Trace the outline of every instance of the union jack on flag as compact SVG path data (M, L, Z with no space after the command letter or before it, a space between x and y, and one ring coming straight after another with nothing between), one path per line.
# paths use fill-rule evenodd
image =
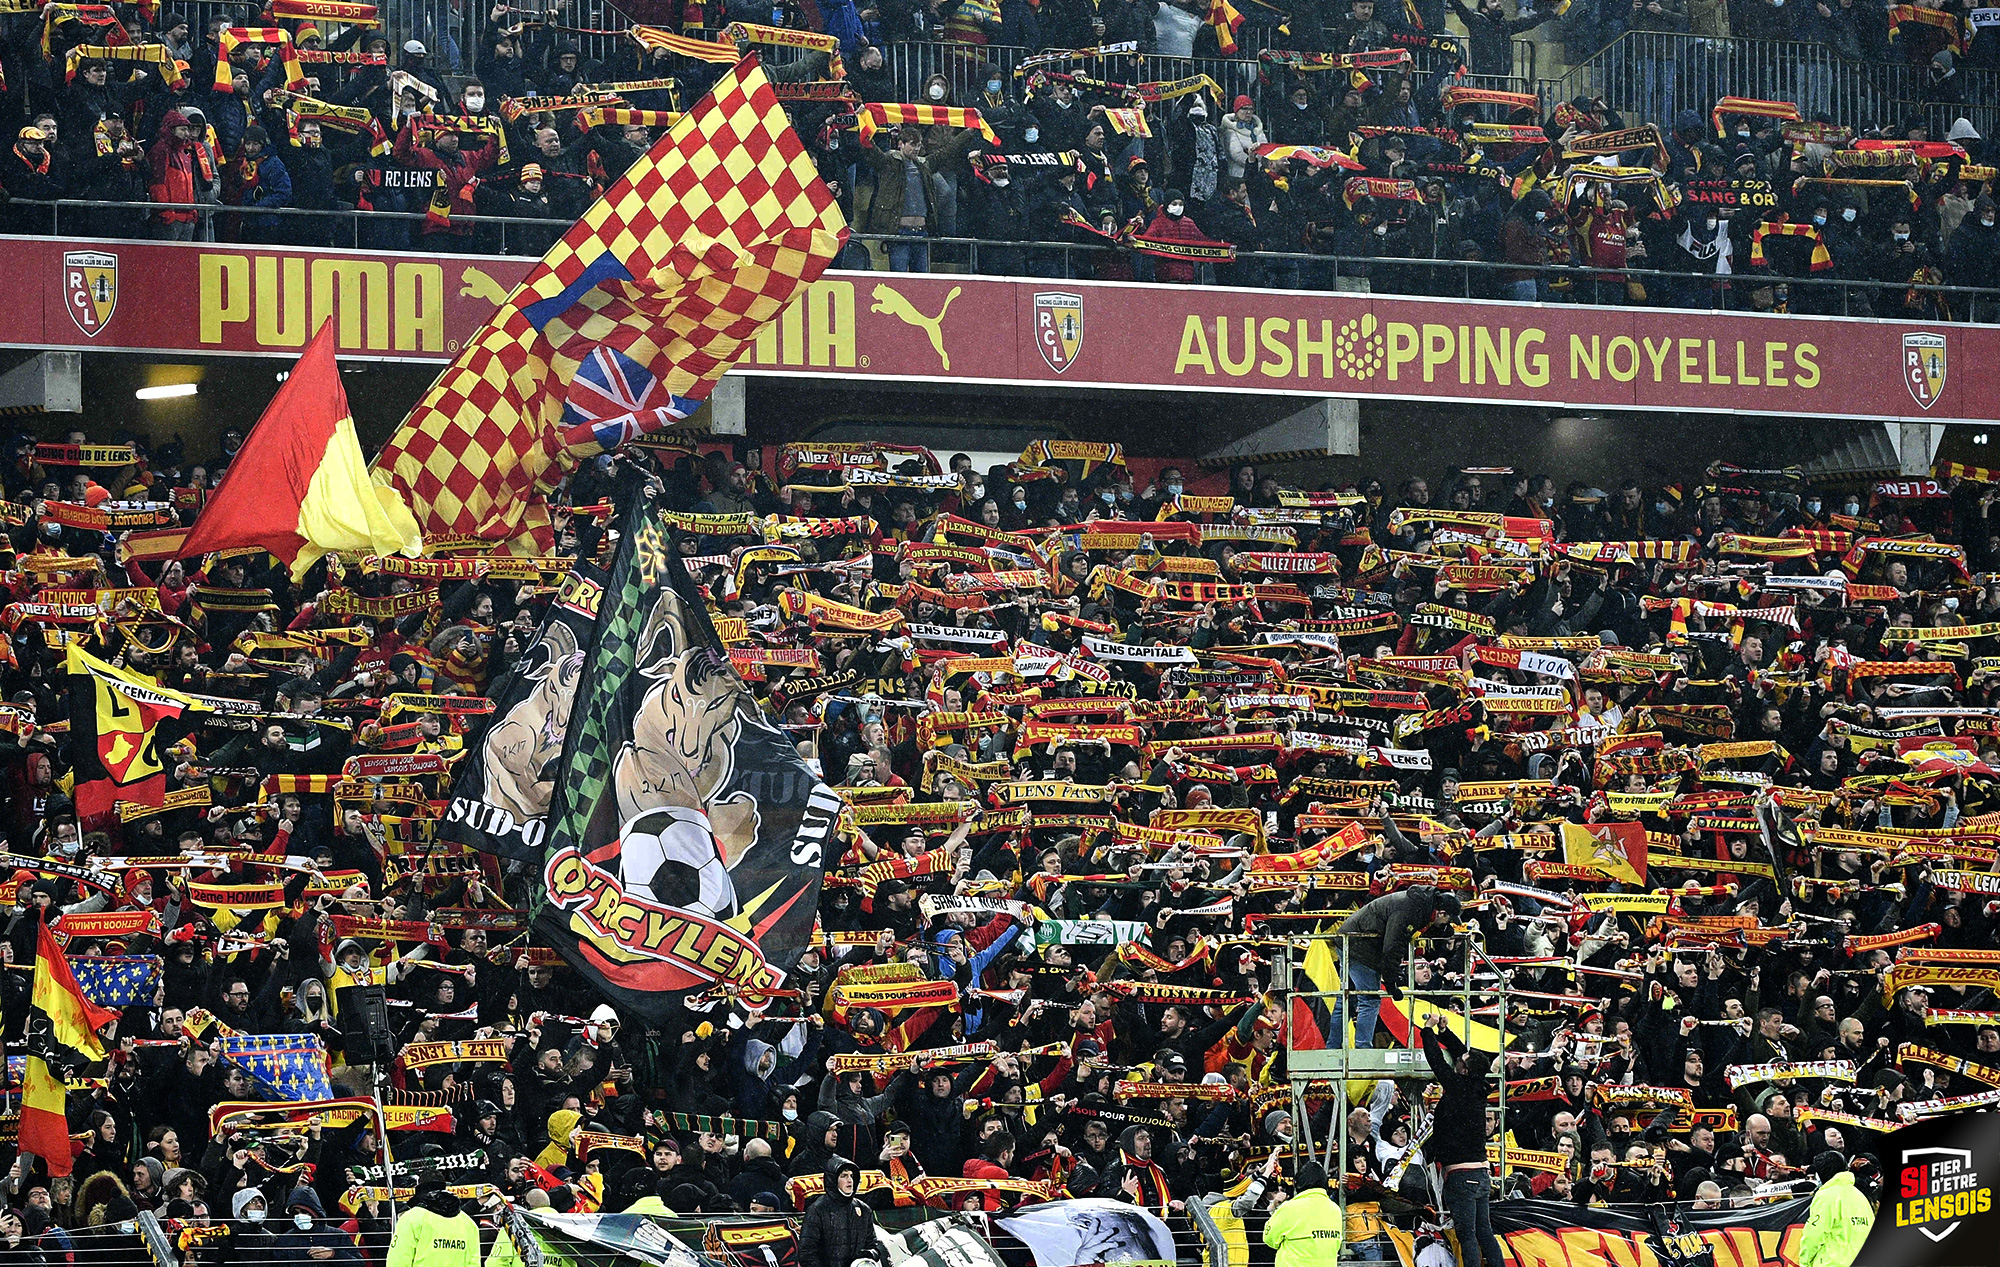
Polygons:
M613 347L598 346L579 366L567 392L563 419L565 446L575 446L594 442L607 452L642 435L688 418L699 406L699 402L669 393L643 365Z
M577 465L632 437L686 416L796 296L828 267L849 234L836 202L790 123L755 53L738 60L571 228L438 378L374 463L376 478L403 492L427 535L475 535L522 554L546 554L554 536L547 497Z

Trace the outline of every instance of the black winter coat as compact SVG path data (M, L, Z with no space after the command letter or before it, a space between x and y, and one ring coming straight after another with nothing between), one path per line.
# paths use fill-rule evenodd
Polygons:
M803 1217L799 1243L799 1267L850 1267L856 1258L871 1254L875 1247L875 1216L868 1204L858 1196L842 1196L836 1188L838 1176L844 1171L859 1176L859 1167L845 1158L835 1157L827 1165L824 1172L826 1190L808 1209Z

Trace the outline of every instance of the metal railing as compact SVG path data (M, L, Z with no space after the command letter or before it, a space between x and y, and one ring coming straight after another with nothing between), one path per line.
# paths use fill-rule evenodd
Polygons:
M1708 37L1668 32L1629 31L1559 77L1540 84L1545 108L1580 95L1602 97L1611 107L1640 119L1669 125L1680 110L1694 110L1706 120L1718 98L1732 96L1795 102L1808 117L1824 112L1837 122L1864 128L1886 125L1899 128L1907 119L1922 118L1930 128L1932 139L1943 140L1953 118L1966 117L1986 136L2000 120L2000 73L1961 66L1957 79L1968 103L1926 102L1926 67L1908 63L1852 59L1825 43Z
M1695 310L1763 311L1779 307L1812 315L1894 317L1911 320L2000 320L2000 289L1742 273L1725 277L1632 267L1613 270L1587 266L1258 251L1240 253L1233 265L1199 265L1196 284L1248 289L1343 290L1434 298L1511 299L1504 286L1524 276L1540 282L1537 301ZM52 236L118 240L157 240L142 228L138 238L105 229L107 213L134 218L159 210L194 210L213 235L213 221L242 215L277 217L281 229L247 244L374 250L418 250L416 226L428 218L420 212L261 208L248 210L216 205L14 199L10 207L48 207ZM1008 241L939 235L928 239L933 272L1005 277L1155 281L1151 257L1095 242ZM423 239L420 249L466 255L538 256L573 222L563 219L463 215L451 223L475 229L471 236ZM909 244L912 239L856 233L851 240L862 248ZM837 265L848 270L881 267L854 248ZM1626 292L1628 280L1646 289L1647 299L1635 305ZM305 241L307 224L319 232Z
M1292 1114L1299 1143L1309 1155L1313 1150L1307 1089L1315 1078L1331 1078L1337 1089L1331 1136L1321 1147L1329 1176L1349 1174L1350 1141L1346 1087L1350 1078L1405 1078L1429 1081L1433 1076L1418 1039L1417 1001L1471 1023L1474 1016L1495 1011L1502 1042L1488 1071L1497 1086L1498 1129L1492 1136L1500 1145L1501 1175L1506 1171L1507 1110L1505 1045L1508 974L1487 957L1476 923L1446 936L1413 938L1409 954L1414 963L1419 942L1446 943L1457 951L1458 983L1450 987L1420 988L1411 980L1399 988L1410 1042L1393 1048L1349 1047L1347 1029L1364 999L1381 1000L1382 990L1349 989L1346 970L1353 938L1364 934L1312 932L1307 941L1328 944L1340 975L1339 988L1325 991L1303 970L1305 954L1287 950L1278 972L1282 978L1289 972L1290 998L1295 1005L1321 999L1334 1024L1325 1048L1297 1048L1297 1027L1286 1026L1287 1069L1292 1085ZM1348 1202L1347 1185L1338 1181L1333 1186L1344 1213ZM1328 912L1328 919L1340 918L1349 912ZM1420 1147L1413 1134L1411 1148Z
M974 101L982 89L981 75L988 66L1000 69L1019 96L1019 81L1013 78L1016 67L1036 50L1018 46L964 44L945 42L902 42L885 47L885 65L904 101L920 101L923 87L932 74L943 74L951 84L955 101ZM1208 74L1230 99L1239 94L1260 96L1260 63L1250 58L1208 58L1139 53L1061 67L1114 82L1136 83L1178 79L1195 74ZM1517 74L1505 76L1464 76L1453 82L1499 91L1534 92L1535 44L1529 39L1513 39ZM1413 66L1419 77L1432 71L1442 60L1439 54L1421 50L1413 51Z

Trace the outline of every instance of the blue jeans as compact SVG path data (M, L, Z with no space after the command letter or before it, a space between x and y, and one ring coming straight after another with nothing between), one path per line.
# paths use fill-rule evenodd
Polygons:
M1378 970L1350 959L1343 967L1343 984L1346 989L1360 994L1355 1003L1354 1034L1351 1046L1355 1048L1372 1047L1379 1014L1381 981ZM1344 996L1336 1000L1333 1012L1333 1035L1328 1036L1335 1042L1343 1042L1345 1031Z
M1502 1250L1493 1230L1490 1213L1491 1187L1487 1170L1483 1168L1447 1171L1444 1184L1444 1203L1452 1218L1458 1239L1461 1267L1500 1267L1503 1262Z
M903 228L898 231L898 237L905 240L886 243L885 248L891 271L928 273L930 266L930 244L926 230L911 228Z

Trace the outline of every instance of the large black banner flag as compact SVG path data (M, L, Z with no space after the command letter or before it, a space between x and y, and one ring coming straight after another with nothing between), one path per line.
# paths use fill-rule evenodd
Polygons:
M1601 1267L1638 1264L1671 1267L1712 1262L1718 1267L1774 1267L1797 1264L1810 1202L1805 1197L1741 1208L1695 1211L1681 1207L1677 1224L1663 1232L1645 1207L1580 1207L1573 1203L1542 1200L1498 1200L1491 1205L1492 1227L1515 1267ZM1414 1267L1430 1258L1410 1232L1392 1227L1388 1232L1403 1267ZM1453 1261L1447 1248L1440 1261ZM1881 1266L1864 1258L1867 1267Z
M780 987L813 928L826 852L842 803L805 765L788 737L768 721L734 671L650 497L636 497L622 517L619 551L599 605L596 638L577 691L542 850L543 884L535 919L536 938L554 946L615 1000L656 1022L665 1021L689 992L730 985L752 995Z
M584 663L592 644L605 574L597 566L580 561L564 581L534 641L493 691L494 709L485 728L464 758L440 832L444 838L501 856L539 864L549 805Z
M1879 1142L1883 1187L1874 1225L1855 1262L1871 1267L1970 1267L1992 1263L2000 1253L2000 1210L1996 1210L1995 1187L2000 1184L2000 1113L1957 1113L1904 1126Z

